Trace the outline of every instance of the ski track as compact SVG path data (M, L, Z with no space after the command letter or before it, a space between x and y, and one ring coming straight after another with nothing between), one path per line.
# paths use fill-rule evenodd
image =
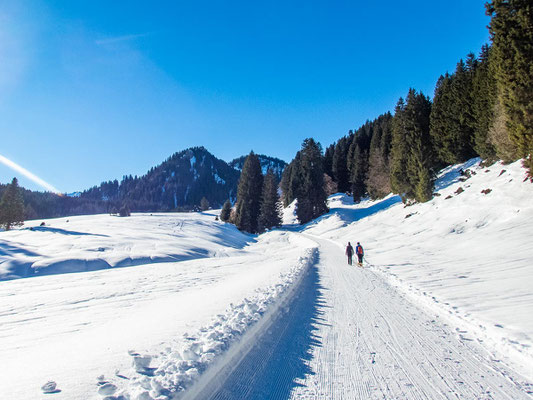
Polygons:
M292 303L257 341L254 347L224 382L217 391L207 398L214 400L253 399L531 399L529 384L481 347L468 332L454 329L438 317L418 308L371 269L347 265L341 247L332 241L309 235L303 235L319 243L319 262L309 271Z

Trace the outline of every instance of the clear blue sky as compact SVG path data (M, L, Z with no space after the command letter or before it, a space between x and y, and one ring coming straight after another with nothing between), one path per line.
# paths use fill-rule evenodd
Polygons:
M422 0L402 1L216 1L2 0L0 6L0 153L65 192L78 191L125 174L141 175L173 153L191 146L203 145L215 155L228 161L252 150L290 161L305 137L315 137L325 147L369 119L394 108L397 99L413 87L431 96L439 74L454 70L456 62L470 51L477 53L488 38L483 0L455 0L444 2ZM17 174L0 163L0 182L8 182ZM21 176L21 184L32 189L40 188Z

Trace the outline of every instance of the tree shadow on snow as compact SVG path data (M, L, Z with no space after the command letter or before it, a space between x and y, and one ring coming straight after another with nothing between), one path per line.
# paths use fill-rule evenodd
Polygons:
M82 236L91 236L110 237L107 235L101 234L97 234L85 232L72 231L59 228L55 228L43 226L40 226L36 227L32 227L31 229L32 231L49 232L61 234L65 235Z
M10 243L1 241L3 242L0 242L0 255L8 255L12 256L20 254L31 257L35 257L41 255L39 254L34 252Z
M300 287L299 293L295 296L286 310L280 314L269 329L259 338L254 346L233 372L228 377L218 391L209 399L224 400L250 399L259 400L287 399L294 388L301 385L296 381L313 374L308 364L312 357L311 348L321 346L320 338L315 334L317 325L324 324L321 312L319 308L325 306L321 293L322 288L318 279L318 272L316 266L311 266Z

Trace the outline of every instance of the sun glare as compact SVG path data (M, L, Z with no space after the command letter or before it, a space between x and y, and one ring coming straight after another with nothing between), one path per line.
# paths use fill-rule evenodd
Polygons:
M18 164L1 155L0 156L0 162L8 167L21 174L25 177L48 191L61 195L60 191L56 188Z

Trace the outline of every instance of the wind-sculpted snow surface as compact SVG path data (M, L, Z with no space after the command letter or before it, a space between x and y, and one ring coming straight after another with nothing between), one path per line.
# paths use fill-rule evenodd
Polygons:
M155 263L181 261L209 257L219 251L242 248L254 239L241 233L228 224L214 221L215 213L173 213L171 214L135 214L127 218L105 215L71 217L45 220L42 227L40 221L28 221L23 229L0 233L0 281L4 280L55 274L90 271Z

